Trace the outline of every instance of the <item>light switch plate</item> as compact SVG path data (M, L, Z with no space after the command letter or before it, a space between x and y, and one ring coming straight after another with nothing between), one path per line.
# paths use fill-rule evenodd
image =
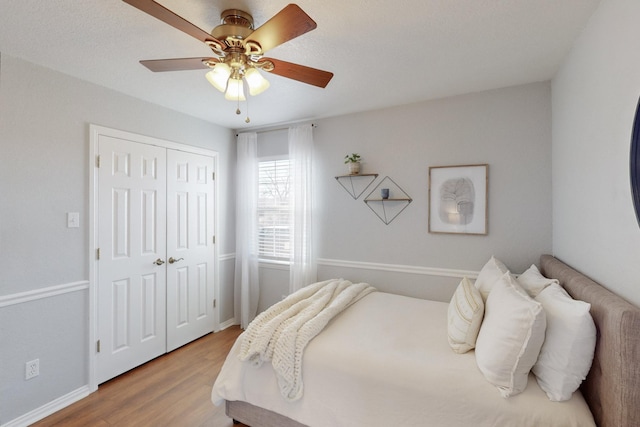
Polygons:
M77 228L80 226L79 223L79 213L77 212L68 212L67 215L67 227L70 228Z

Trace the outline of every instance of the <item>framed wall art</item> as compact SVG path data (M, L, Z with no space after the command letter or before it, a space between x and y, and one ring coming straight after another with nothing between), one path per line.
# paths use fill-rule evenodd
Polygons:
M488 209L488 164L478 164L474 165L446 166L435 166L429 168L429 201L428 232L433 233L447 233L484 235L488 233L488 220L487 215Z

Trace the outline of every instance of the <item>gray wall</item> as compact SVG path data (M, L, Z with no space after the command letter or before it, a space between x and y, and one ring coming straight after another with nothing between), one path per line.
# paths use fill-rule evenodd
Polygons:
M633 119L640 92L640 55L637 50L640 37L640 3L636 0L603 0L565 61L553 82L553 251L557 256L640 307L640 230L633 210L629 172L629 154Z
M543 253L551 250L551 132L550 87L548 83L538 83L466 95L384 110L322 120L314 133L316 152L317 215L318 257L345 260L478 271L493 253L516 272L522 272ZM477 164L489 163L489 224L487 236L428 234L427 224L428 192L428 171L430 166ZM337 183L334 176L346 173L342 158L350 152L358 152L363 158L363 172L379 173L376 183L388 175L414 199L410 206L387 226L362 201L363 196L355 202Z
M399 107L314 121L314 160L315 210L313 218L319 263L319 279L342 277L354 281L367 281L382 290L417 297L447 301L463 275L473 276L493 254L501 259L515 272L520 273L537 261L541 253L551 253L551 91L548 82L482 92ZM489 163L489 234L483 236L429 234L427 227L428 171L430 166L474 164ZM390 177L412 197L413 201L390 225L385 225L362 201L369 189L356 201L333 178L348 173L343 156L356 151L363 157L362 173L380 173L370 190L386 176ZM288 272L279 268L262 272L260 309L264 309L288 292Z
M29 63L3 54L0 65L0 179L2 186L0 205L0 379L0 425L74 391L88 382L88 359L89 201L89 123L96 124L218 151L219 209L218 254L234 253L234 197L235 145L232 131ZM221 298L221 305L233 308L232 273L221 271ZM24 380L25 361L40 358L40 376L28 381ZM80 228L66 228L66 212L80 212ZM60 286L64 288L61 294L39 295L40 290ZM220 309L221 323L234 315L227 310ZM224 262L223 267L234 263Z

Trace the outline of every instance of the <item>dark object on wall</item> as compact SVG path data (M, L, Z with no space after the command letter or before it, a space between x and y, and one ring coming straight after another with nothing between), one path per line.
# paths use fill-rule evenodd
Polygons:
M636 216L639 226L640 224L640 100L639 100L635 116L631 142L630 165L630 171L632 195Z

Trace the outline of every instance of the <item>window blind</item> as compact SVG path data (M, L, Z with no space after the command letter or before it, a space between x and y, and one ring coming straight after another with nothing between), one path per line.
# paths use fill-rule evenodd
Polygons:
M275 160L259 161L258 204L257 208L258 214L258 235L259 257L264 259L283 260L289 261L290 253L289 231L290 223L289 207L290 181L289 159L279 159Z

